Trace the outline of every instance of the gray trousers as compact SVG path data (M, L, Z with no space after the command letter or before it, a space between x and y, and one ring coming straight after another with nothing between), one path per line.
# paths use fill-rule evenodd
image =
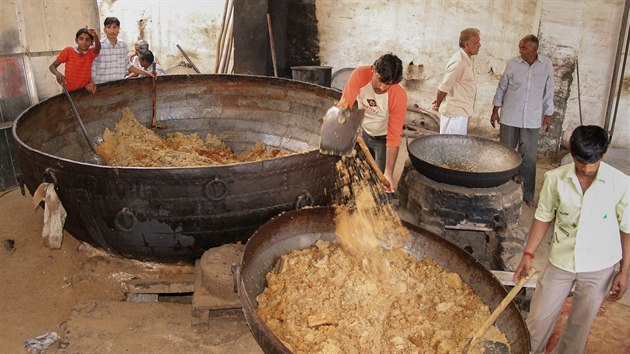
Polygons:
M504 144L512 148L517 148L522 157L522 163L519 168L518 173L524 178L523 189L523 198L526 202L534 200L535 190L537 145L539 137L539 128L527 129L529 128L519 128L503 124L500 124L500 141Z
M572 305L566 326L553 353L560 354L576 354L583 353L592 323L608 291L609 284L613 274L614 266L600 271L576 273L568 272L554 266L548 262L537 283L526 322L530 333L532 354L544 354L547 343L551 335L559 313L575 282Z
M362 129L362 137L379 168L383 174L385 170L386 158L386 136L372 136L368 134Z

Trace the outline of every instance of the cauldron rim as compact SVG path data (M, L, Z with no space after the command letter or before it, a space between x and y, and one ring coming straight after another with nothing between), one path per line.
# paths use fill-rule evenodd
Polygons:
M265 161L282 161L302 155L314 153L318 153L319 149L316 146L309 150L298 152L293 152L289 155L248 162L243 162L215 165L210 165L165 167L121 166L99 165L83 161L79 161L54 155L32 147L20 138L17 132L18 127L29 113L40 106L43 106L54 100L64 100L65 96L63 92L45 99L30 106L18 115L14 121L12 127L12 134L19 148L24 148L32 153L52 160L57 164L61 163L68 164L75 164L81 166L87 166L105 169L128 170L148 169L151 170L191 170L208 169L250 165L254 166ZM167 75L158 77L157 81L178 81L182 77L193 80L202 81L210 77L218 77L228 82L236 78L252 80L268 80L269 77L261 75L235 74L181 74L179 75ZM273 80L284 82L294 85L303 86L307 87L311 90L315 89L327 92L332 89L319 85L301 81L278 77ZM128 79L116 80L96 85L99 87L105 87L123 85ZM84 90L80 89L71 91L73 95L88 95ZM133 80L143 80L147 81L151 78L139 78Z

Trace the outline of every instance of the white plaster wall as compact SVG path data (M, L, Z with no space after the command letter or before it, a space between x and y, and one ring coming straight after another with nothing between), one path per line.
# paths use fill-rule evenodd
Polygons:
M203 73L213 73L215 64L217 39L220 34L220 28L225 4L225 0L217 0L203 1L199 0L165 1L135 0L99 0L98 4L101 19L100 26L102 30L104 19L109 16L116 16L121 22L121 31L119 37L128 43L132 51L136 41L141 38L146 40L150 44L150 49L159 59L160 65L168 71L187 61L175 45L179 44L199 70Z
M563 29L554 34L556 40L572 48L577 56L579 73L579 93L578 90L578 74L576 69L573 75L573 80L563 127L563 144L568 145L568 139L574 128L581 124L591 124L603 126L605 119L606 109L613 71L619 33L621 29L624 0L610 0L592 1L571 1L569 5L574 6L570 10L565 7L554 8L549 16L543 16L544 24L548 27L564 22ZM620 103L612 147L630 148L630 89L628 89ZM575 16L571 16L570 11L576 11ZM561 2L557 0L546 2L556 3ZM581 117L579 101L581 101Z
M428 0L402 1L349 1L339 2L327 0L318 0L317 13L319 25L321 65L329 65L335 68L369 65L381 54L390 51L399 56L405 65L413 61L414 65L423 64L423 70L414 70L414 74L404 76L408 80L402 83L408 88L409 102L428 109L435 97L437 86L442 77L448 59L458 48L459 32L468 27L478 28L481 32L481 48L476 60L478 87L478 94L474 117L470 121L469 129L479 135L493 134L489 119L492 108L491 103L497 84L507 59L518 54L518 41L524 36L537 30L537 3L533 1L435 1Z
M322 65L333 66L333 70L370 64L381 54L390 51L399 56L404 63L423 64L422 68L415 67L402 83L407 87L411 103L427 108L433 100L447 60L458 47L458 32L467 27L477 27L481 32L481 48L477 59L478 95L474 114L469 125L470 133L497 139L499 129L492 129L489 120L495 89L506 62L511 57L518 55L518 40L529 33L539 35L539 25L551 37L555 47L546 49L566 51L579 58L582 108L583 123L603 125L606 105L625 0L509 0L501 1L441 0L386 1L368 0L343 1L317 0L317 17L319 22L320 54ZM619 109L619 115L612 146L630 147L628 87ZM580 123L577 113L577 81L575 74L563 129L569 133Z

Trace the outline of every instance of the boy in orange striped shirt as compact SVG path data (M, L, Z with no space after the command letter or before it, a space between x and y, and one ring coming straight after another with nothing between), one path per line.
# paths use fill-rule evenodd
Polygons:
M49 69L56 77L58 83L66 86L67 90L71 91L85 87L89 93L94 93L96 89L96 85L91 78L91 69L93 61L100 54L101 44L95 30L87 27L78 30L76 34L75 40L77 48L67 47L63 49L55 61L50 65ZM56 69L61 63L65 63L65 76ZM96 43L94 47L91 47L92 43Z

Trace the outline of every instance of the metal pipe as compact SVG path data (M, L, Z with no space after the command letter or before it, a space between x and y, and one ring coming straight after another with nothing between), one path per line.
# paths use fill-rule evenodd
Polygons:
M618 72L621 59L624 38L625 38L628 26L628 14L630 7L630 0L626 0L622 17L622 22L618 41L617 50L613 72L613 76L611 82L608 100L603 128L609 131L609 125L611 117L613 102L615 93L615 89L616 85L619 80Z
M626 38L625 51L626 55L624 55L623 63L621 67L620 79L618 85L617 93L614 111L611 126L609 132L609 143L611 143L614 132L614 129L616 122L618 108L621 97L622 86L622 81L625 73L625 69L628 55L628 51L630 43L630 35L627 35ZM629 4L630 0L627 0Z

